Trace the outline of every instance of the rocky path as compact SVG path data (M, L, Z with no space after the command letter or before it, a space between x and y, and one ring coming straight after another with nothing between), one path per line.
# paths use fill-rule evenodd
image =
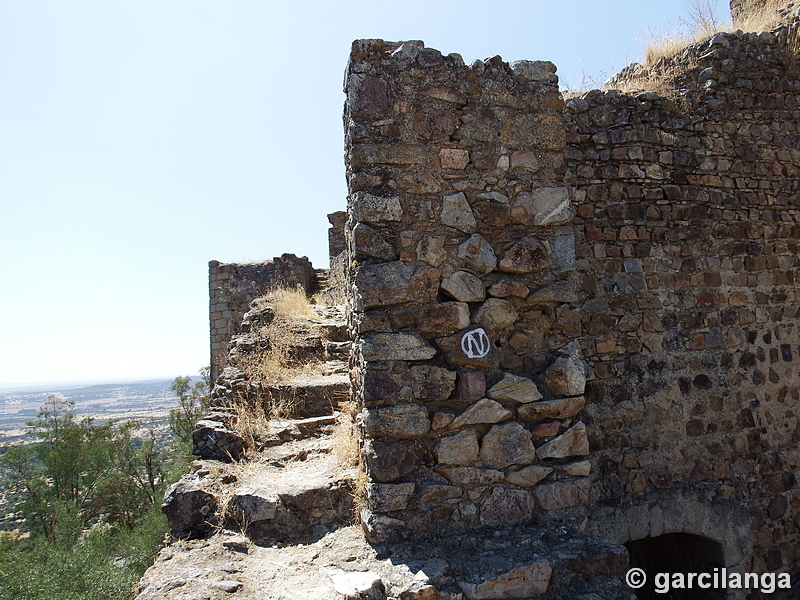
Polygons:
M225 370L214 391L213 409L194 431L195 453L202 457L192 463L191 472L167 490L163 506L174 536L138 584L136 600L215 600L225 598L248 600L388 600L480 600L536 597L545 600L630 600L630 590L620 581L628 562L623 548L600 539L556 527L514 528L450 538L444 530L435 542L408 542L379 546L368 544L357 521L358 499L369 491L364 474L359 475L356 415L348 396L345 329L341 313L326 309L312 325L297 325L296 346L289 351L307 366L284 381L264 386L242 362ZM254 326L231 344L231 355L257 357L256 349L270 346ZM294 418L257 419L252 414L266 414L259 404L265 397L275 405L290 407ZM261 309L244 316L256 325L268 319L269 310Z

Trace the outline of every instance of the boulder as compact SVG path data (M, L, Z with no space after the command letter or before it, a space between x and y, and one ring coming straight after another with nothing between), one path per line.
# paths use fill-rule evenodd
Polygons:
M166 517L173 534L177 537L204 537L210 533L214 517L218 507L218 497L204 486L205 482L199 476L192 474L182 475L178 481L167 488L161 507L161 511Z
M193 454L204 459L215 460L230 462L239 458L244 450L244 438L238 433L227 428L221 421L209 420L204 419L198 422L192 434L193 448Z

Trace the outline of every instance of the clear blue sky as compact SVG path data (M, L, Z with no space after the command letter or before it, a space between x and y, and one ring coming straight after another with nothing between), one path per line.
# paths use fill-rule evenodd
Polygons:
M208 362L207 261L258 261L289 252L308 256L316 266L327 266L327 213L345 207L342 129L342 77L351 41L357 38L420 39L445 53L458 52L468 61L489 57L553 60L563 81L575 89L585 74L600 80L641 57L646 30L674 28L685 9L683 0L600 2L596 0L438 1L315 1L301 2L176 0L74 1L11 0L0 3L0 186L2 273L0 286L0 385L19 382L166 377L194 373ZM718 1L722 14L728 2Z

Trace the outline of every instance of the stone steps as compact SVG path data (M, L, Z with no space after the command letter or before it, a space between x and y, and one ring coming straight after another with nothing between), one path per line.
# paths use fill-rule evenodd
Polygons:
M317 539L332 529L352 520L355 469L342 469L333 451L333 432L338 418L348 418L338 414L269 422L262 436L261 451L249 462L223 462L215 457L199 459L193 463L193 473L184 476L167 490L162 507L175 536L197 538L206 536L215 528L224 527L244 532L254 543L263 544ZM221 422L204 421L205 431L215 422L218 430L225 429Z

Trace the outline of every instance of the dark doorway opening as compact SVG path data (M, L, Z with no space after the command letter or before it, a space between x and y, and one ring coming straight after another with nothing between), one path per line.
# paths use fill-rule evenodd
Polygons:
M675 533L631 541L625 544L630 556L630 565L644 570L647 576L647 583L635 593L638 600L722 600L727 597L724 589L701 589L696 579L688 590L688 576L684 581L684 589L675 589L669 584L670 591L666 593L657 593L656 578L661 574L670 573L669 582L672 582L671 574L707 573L720 575L724 566L724 553L721 545L713 540L690 534ZM666 577L661 575L659 580L663 591Z

